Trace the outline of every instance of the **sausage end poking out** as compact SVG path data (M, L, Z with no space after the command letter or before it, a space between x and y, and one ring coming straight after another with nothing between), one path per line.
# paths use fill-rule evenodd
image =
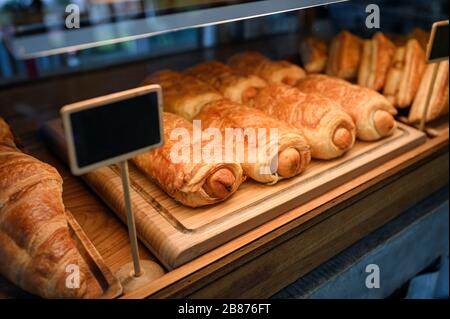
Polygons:
M333 140L334 145L340 149L343 150L347 150L352 147L353 141L353 137L351 132L346 128L342 127L338 127L334 133Z
M277 173L281 176L287 178L294 176L299 173L299 168L300 170L302 160L298 150L292 148L288 148L278 153L278 166Z
M392 134L393 131L396 125L395 120L392 115L388 112L383 110L377 110L374 114L373 118L375 127L378 133L383 137Z
M255 87L250 87L243 91L242 96L242 102L245 104L249 102L253 99L255 98L258 93L258 89Z
M208 177L203 187L210 197L219 198L223 199L230 195L233 190L233 187L235 183L235 177L231 171L227 169L223 168L218 170Z

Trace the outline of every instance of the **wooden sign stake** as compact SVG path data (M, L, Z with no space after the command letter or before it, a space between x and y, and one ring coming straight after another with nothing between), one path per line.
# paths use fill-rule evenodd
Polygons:
M132 207L129 188L129 176L128 165L127 160L120 162L121 176L124 194L124 200L126 208L127 214L127 222L130 242L133 262L134 268L134 276L139 278L142 274L142 272L139 255L137 238L135 220L133 212Z

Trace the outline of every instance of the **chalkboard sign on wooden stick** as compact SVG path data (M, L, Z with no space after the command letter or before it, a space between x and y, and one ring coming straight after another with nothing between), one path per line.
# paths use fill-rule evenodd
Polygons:
M127 160L137 155L162 145L163 141L162 112L162 98L161 87L157 85L151 85L87 100L64 106L61 110L61 114L68 148L68 156L71 170L76 176L107 165L119 164L121 170L124 200L127 213L127 219L133 262L124 266L117 274L122 283L124 293L136 289L163 274L162 270L157 264L150 262L141 262L139 256L136 228L131 202L129 188L129 177Z

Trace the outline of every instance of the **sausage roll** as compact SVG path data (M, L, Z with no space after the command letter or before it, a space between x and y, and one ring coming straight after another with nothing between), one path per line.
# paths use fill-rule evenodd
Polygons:
M254 97L259 89L266 86L266 82L260 78L254 75L244 75L224 64L217 61L210 61L189 68L184 72L188 75L196 77L200 80L208 84L220 92L225 97L237 103L244 103Z
M423 77L417 94L409 114L409 122L419 122L424 114L426 106L429 91L432 85L433 85L432 90L430 104L424 118L428 122L433 120L443 115L448 114L449 110L449 61L438 62L439 64L436 79L434 84L431 83L432 80L434 64L430 64L428 65Z
M252 108L235 103L227 99L223 99L209 104L199 113L197 119L201 121L203 128L216 128L221 129L224 135L229 134L231 129L239 128L244 135L244 150L234 152L237 156L241 156L240 162L246 175L258 182L269 184L274 184L281 178L289 178L299 174L305 170L311 159L310 149L305 139L296 128L286 123L270 117L262 112ZM277 136L271 136L271 129L277 129ZM234 141L238 139L233 139L229 145L234 149L236 148ZM265 156L257 156L261 150ZM230 140L225 138L225 141L230 143Z
M346 112L352 117L356 125L356 129L357 137L362 140L369 141L377 140L392 134L396 126L394 116L397 112L393 106L384 96L373 90L355 85L341 79L331 77L324 75L310 75L301 81L297 87L301 91L307 93L316 93L332 99L341 105Z
M198 160L193 157L195 143L193 133L193 128L190 122L174 114L165 112L163 116L164 120L164 146L136 156L131 161L145 174L158 184L166 193L177 201L187 206L198 207L216 203L224 200L233 194L244 180L241 166L237 163L220 161L208 163Z
M307 140L311 148L312 157L319 159L330 159L338 157L343 154L353 146L355 139L355 126L350 116L342 110L340 106L331 100L316 94L305 94L294 88L283 85L275 85L260 90L254 101L254 107L270 115L286 122L298 128L303 134Z
M328 44L323 40L313 37L309 37L301 42L300 49L300 53L303 65L305 69L308 73L320 73L324 72L327 64L328 58Z
M331 43L329 57L326 72L329 75L349 80L356 78L359 68L362 50L363 40L347 31L344 31L334 37Z
M426 66L425 55L425 51L424 50L416 39L410 39L405 46L400 47L396 50L392 64L388 72L386 82L384 88L383 93L391 103L400 108L404 108L410 106L414 99L420 84L421 79Z
M387 73L391 65L396 48L394 44L382 33L378 31L372 39L364 41L362 57L358 75L358 84L362 86L370 88L377 91L381 90L384 86L386 79Z
M233 56L228 60L228 64L234 69L247 75L255 75L261 78L270 84L282 84L282 83L293 86L302 78L306 75L305 71L300 67L287 61L272 61L261 54L257 52L243 52Z
M153 74L147 78L144 83L147 84L158 84L162 87L163 93L163 102L165 111L177 114L191 121L206 103L224 98L214 88L196 78L186 75L182 73L169 70L164 70Z

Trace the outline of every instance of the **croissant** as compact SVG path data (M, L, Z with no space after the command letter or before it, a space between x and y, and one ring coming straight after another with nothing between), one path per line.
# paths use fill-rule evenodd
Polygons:
M162 87L163 93L163 102L165 111L177 114L191 121L206 103L224 98L215 89L194 77L188 76L182 73L169 70L164 70L153 74L145 79L144 84L158 84Z
M396 48L394 44L381 32L377 32L372 39L364 41L361 63L358 74L358 84L362 86L370 88L376 91L381 90L384 86L386 80L387 74L392 62Z
M101 288L78 251L70 235L62 199L62 179L55 168L21 152L15 145L12 133L4 120L0 117L0 262L0 273L9 280L23 289L33 294L46 298L92 298L100 296ZM65 268L70 265L78 266L80 271L79 289L66 287L66 281L68 274Z
M386 82L384 88L383 93L391 103L400 108L405 108L411 105L415 97L420 84L421 79L426 66L425 61L425 52L416 39L409 39L406 45L398 48L395 53L392 64L388 72Z
M355 127L351 117L341 109L339 105L331 100L316 94L305 94L294 88L283 85L275 85L263 89L259 92L254 101L253 106L258 109L274 117L284 121L298 128L303 134L307 140L311 148L311 156L318 159L332 159L340 156L350 149L353 145L355 141Z
M320 39L312 37L308 37L303 41L301 42L300 49L301 58L305 69L308 73L320 73L324 72L327 64L328 58L328 44L324 41Z
M332 99L341 105L346 112L351 116L356 126L356 133L358 138L362 140L369 141L377 140L392 134L396 126L395 120L393 116L398 112L384 96L373 90L354 85L344 80L323 75L308 75L305 79L301 80L297 88L304 93L316 93L328 98Z
M219 128L223 131L240 127L248 131L242 131L243 134L248 133L247 138L243 139L245 146L243 151L235 151L235 153L242 156L240 162L246 175L255 180L262 183L273 184L277 182L280 178L289 178L297 175L304 171L309 163L311 158L310 150L305 139L297 129L281 121L272 118L258 110L235 103L226 99L214 102L207 104L198 115L197 119L201 121L202 125L207 128ZM276 138L270 138L270 129L277 129L277 134ZM260 158L257 152L261 148L266 156ZM273 153L273 143L277 143L278 153ZM255 156L252 160L250 151L254 151ZM254 144L249 143L253 133ZM265 139L260 139L261 134L265 134ZM264 168L271 169L268 173Z
M196 77L200 80L208 84L220 92L225 97L237 103L244 103L255 96L258 90L259 89L266 86L266 82L260 78L254 75L244 75L232 69L228 66L217 61L210 61L192 67L185 70L185 74Z
M136 156L132 160L137 167L160 186L167 194L177 201L187 206L198 207L221 202L233 194L244 180L241 166L237 163L232 161L227 162L220 160L203 161L203 157L196 159L194 146L196 142L191 123L175 114L164 112L163 116L164 128L164 146ZM203 141L199 149L204 148L207 143Z
M272 61L261 54L257 52L244 52L232 56L228 61L228 65L234 69L248 75L246 76L254 75L258 76L270 84L284 84L293 86L302 78L306 75L305 71L300 67L287 61Z
M434 65L433 63L428 65L423 77L417 94L409 114L409 122L419 122L423 116L427 101L429 90L433 85L431 96L430 104L425 117L426 122L431 121L443 115L448 114L449 110L449 60L439 62L439 64L436 79L434 84L431 83Z
M333 38L332 43L331 41L329 56L326 71L328 75L334 76L348 80L356 78L360 63L362 50L363 40L347 31L343 31Z

